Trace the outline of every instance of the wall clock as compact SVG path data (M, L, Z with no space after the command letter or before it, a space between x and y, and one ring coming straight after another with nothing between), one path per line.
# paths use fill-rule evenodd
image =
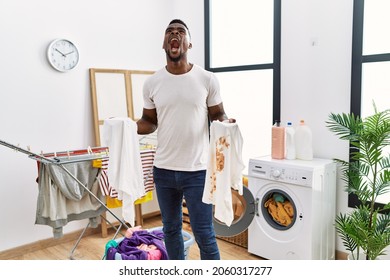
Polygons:
M65 72L69 71L73 69L78 65L79 61L79 52L77 47L74 43L69 40L65 39L54 39L49 45L47 52L47 57L50 64L54 69L61 72Z

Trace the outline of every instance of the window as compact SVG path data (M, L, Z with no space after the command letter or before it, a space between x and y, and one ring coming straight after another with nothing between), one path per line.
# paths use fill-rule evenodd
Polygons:
M268 155L271 150L271 127L274 121L280 119L280 42L281 0L205 0L205 65L207 70L215 72L220 82L223 101L228 116L236 119L244 139L243 154L244 163L248 165L250 157Z
M363 118L373 113L373 109L372 102L374 101L379 111L390 108L390 37L388 36L390 29L390 18L388 15L390 12L390 1L386 0L367 1L361 0L354 0L353 29L353 43L352 66L351 101L351 112ZM350 196L349 205L351 207L355 206L357 202L353 196ZM378 200L386 204L390 199L389 194L387 197L383 196ZM386 153L390 152L390 146L389 148Z

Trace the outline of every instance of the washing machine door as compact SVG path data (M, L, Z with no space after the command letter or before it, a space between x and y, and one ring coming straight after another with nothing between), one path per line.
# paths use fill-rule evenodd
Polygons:
M237 191L232 190L232 198L234 214L234 219L231 225L229 226L221 222L214 217L213 220L214 228L217 236L225 237L229 237L237 235L246 230L249 226L254 218L255 212L255 207L254 198L251 192L247 187L243 187L243 196L239 195Z

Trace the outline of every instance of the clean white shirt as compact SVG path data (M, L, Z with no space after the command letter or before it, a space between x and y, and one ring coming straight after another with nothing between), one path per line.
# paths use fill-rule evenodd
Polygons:
M115 117L115 118L105 119L103 127L103 135L102 139L103 145L109 147L109 160L107 168L107 174L110 185L117 191L119 200L122 200L122 213L124 220L134 226L135 216L134 201L145 195L145 189L143 179L143 174L142 163L140 153L139 140L137 132L137 126L135 122L129 118L125 118Z

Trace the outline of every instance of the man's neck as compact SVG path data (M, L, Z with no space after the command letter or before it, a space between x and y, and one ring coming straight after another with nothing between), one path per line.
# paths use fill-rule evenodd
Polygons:
M186 61L180 61L176 62L168 61L166 67L167 71L172 74L177 75L184 74L188 72L192 69L193 65L194 64L189 63Z

